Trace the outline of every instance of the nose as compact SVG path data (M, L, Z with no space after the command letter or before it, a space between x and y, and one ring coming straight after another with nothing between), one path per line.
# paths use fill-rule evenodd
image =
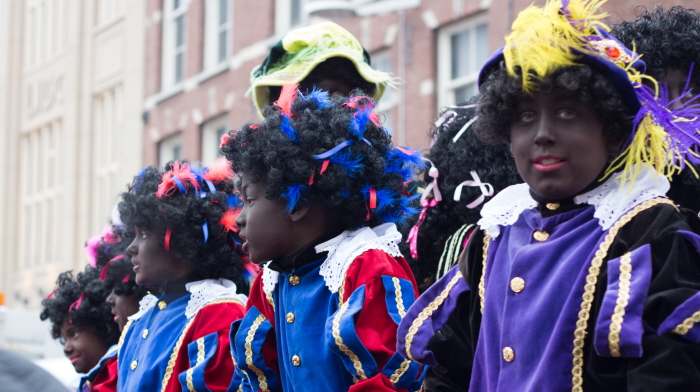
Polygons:
M129 254L133 256L137 254L138 252L138 247L136 244L136 243L138 236L135 236L130 245L126 249Z
M63 351L66 357L68 357L72 354L73 350L72 344L70 339L65 339L64 337L65 341L63 345Z
M534 141L536 145L541 146L550 146L555 144L556 140L552 122L545 116L540 116L539 120L537 124L537 132Z
M116 298L114 291L112 291L108 296L105 301L110 307L113 307L116 303Z
M237 216L235 220L236 225L240 228L244 226L245 226L247 210L247 208L244 204L244 206L241 210Z

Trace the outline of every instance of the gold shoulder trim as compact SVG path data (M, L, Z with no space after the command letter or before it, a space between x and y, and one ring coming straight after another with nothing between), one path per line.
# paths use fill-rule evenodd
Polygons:
M619 289L614 312L611 318L610 331L608 336L609 346L611 356L616 357L620 356L619 346L620 334L624 317L630 296L630 284L632 268L631 263L631 253L628 252L621 257L620 262Z
M266 318L263 314L260 314L254 321L250 329L249 330L245 340L245 346L246 363L251 370L256 374L260 387L263 392L269 392L268 385L267 386L266 378L263 372L253 364L252 354L253 356L252 347L252 342L254 338L255 333L259 327Z
M621 228L628 223L637 215L641 212L659 204L667 204L675 206L671 200L664 198L655 198L643 202L632 209L619 219L609 230L597 250L589 268L583 295L575 331L574 331L572 371L572 392L584 392L582 387L583 381L582 377L584 338L585 340L587 326L590 315L591 304L594 298L597 281L601 266L608 253L609 249Z
M340 335L339 326L339 321L341 316L346 312L348 307L348 302L342 304L336 313L333 319L332 326L332 335L334 338L336 344L342 352L346 354L350 358L357 373L357 376L361 379L368 379L363 369L360 361L356 354L347 347L344 343Z
M482 315L484 311L485 291L485 278L487 262L488 252L490 242L491 238L489 235L485 234L483 242L483 257L482 255L483 260L482 273L479 283L478 287L478 291L480 299L480 311Z
M405 316L406 310L405 312L405 307L403 301L401 288L399 279L396 277L392 277L392 280L394 287L396 295L395 297L396 301L397 309L400 317L402 318Z
M195 367L200 365L204 360L205 349L204 342L204 338L200 338L196 341L198 349L197 358L196 362ZM192 367L187 370L186 374L186 378L187 386L190 392L196 392L193 383L192 374L193 376L194 367Z
M185 337L191 326L196 317L196 313L188 322L185 326L182 333L177 341L169 360L167 365L165 374L161 384L162 384L161 392L164 392L172 376L173 371L179 355L179 352ZM201 307L198 312L202 309L208 306L216 304L227 303L236 303L240 305L246 306L239 301L234 299L221 299L210 302Z
M424 309L420 312L417 318L413 321L411 326L409 329L405 339L405 343L406 353L409 359L415 361L415 360L412 356L410 349L414 338L416 334L427 318L431 316L445 300L454 286L462 276L461 271L457 271L455 275L448 283L444 290Z
M124 340L126 335L134 320L128 320L123 329L119 339L118 342L118 346L117 351L119 352L121 349Z
M273 309L274 312L275 307L274 300L272 294L266 294L266 299Z
M696 323L700 323L700 311L696 311L692 316L687 318L680 324L674 328L671 332L676 334L683 335L687 334L689 330L693 328Z

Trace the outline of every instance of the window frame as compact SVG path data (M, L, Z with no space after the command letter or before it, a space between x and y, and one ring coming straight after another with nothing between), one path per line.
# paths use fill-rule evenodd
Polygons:
M161 91L167 91L172 90L183 84L187 76L187 51L188 47L187 32L187 13L189 9L190 0L177 0L181 2L177 9L173 9L175 0L164 0L162 13L163 17L162 28ZM177 28L176 26L178 18L182 18L182 46L177 46L176 40ZM182 75L178 81L176 71L177 63L176 58L180 53L182 56Z

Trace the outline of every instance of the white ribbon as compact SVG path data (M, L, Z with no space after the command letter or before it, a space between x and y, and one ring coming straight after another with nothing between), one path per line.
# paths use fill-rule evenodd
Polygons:
M475 116L463 126L460 130L455 136L452 141L454 142L452 143L456 143L457 141L462 135L478 118L478 116Z
M472 209L476 207L484 201L487 196L489 197L494 194L494 190L493 186L489 183L482 183L478 175L475 171L471 171L470 173L474 181L468 180L463 182L456 187L453 198L455 201L459 201L461 197L462 189L464 186L479 187L482 193L476 200L468 204L467 203L467 208Z
M431 160L426 158L422 158L426 161L430 163L431 167L429 170L428 175L434 179L431 182L424 190L420 200L422 204L430 193L432 191L434 197L437 202L439 202L443 199L438 186L437 180L439 176L439 172L437 168Z

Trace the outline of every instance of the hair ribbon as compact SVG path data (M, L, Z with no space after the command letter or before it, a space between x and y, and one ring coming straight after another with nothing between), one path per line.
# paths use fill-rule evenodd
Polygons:
M170 240L172 233L172 228L170 227L169 226L166 230L165 234L164 243L164 247L166 251L170 250Z
M431 167L428 172L429 177L433 179L424 190L421 199L421 205L430 194L431 190L437 203L442 200L442 196L440 192L437 180L439 176L439 172L437 168L431 160L427 158L422 158L426 161L430 163Z
M484 201L486 197L493 196L494 192L493 186L489 183L482 183L476 171L471 171L470 173L474 181L468 180L463 182L456 187L453 199L456 201L460 201L463 186L479 187L482 193L477 199L467 205L467 208L472 209L476 207Z
M417 246L417 242L419 229L421 225L424 221L426 217L428 209L437 205L439 201L433 197L429 197L425 199L421 198L421 203L422 209L419 215L419 217L415 225L411 229L408 236L406 243L409 243L410 253L414 259L418 257Z
M103 268L101 272L100 279L103 282L106 278L107 273L109 265L114 261L122 259L127 258L127 256L123 254L116 256L108 261Z

